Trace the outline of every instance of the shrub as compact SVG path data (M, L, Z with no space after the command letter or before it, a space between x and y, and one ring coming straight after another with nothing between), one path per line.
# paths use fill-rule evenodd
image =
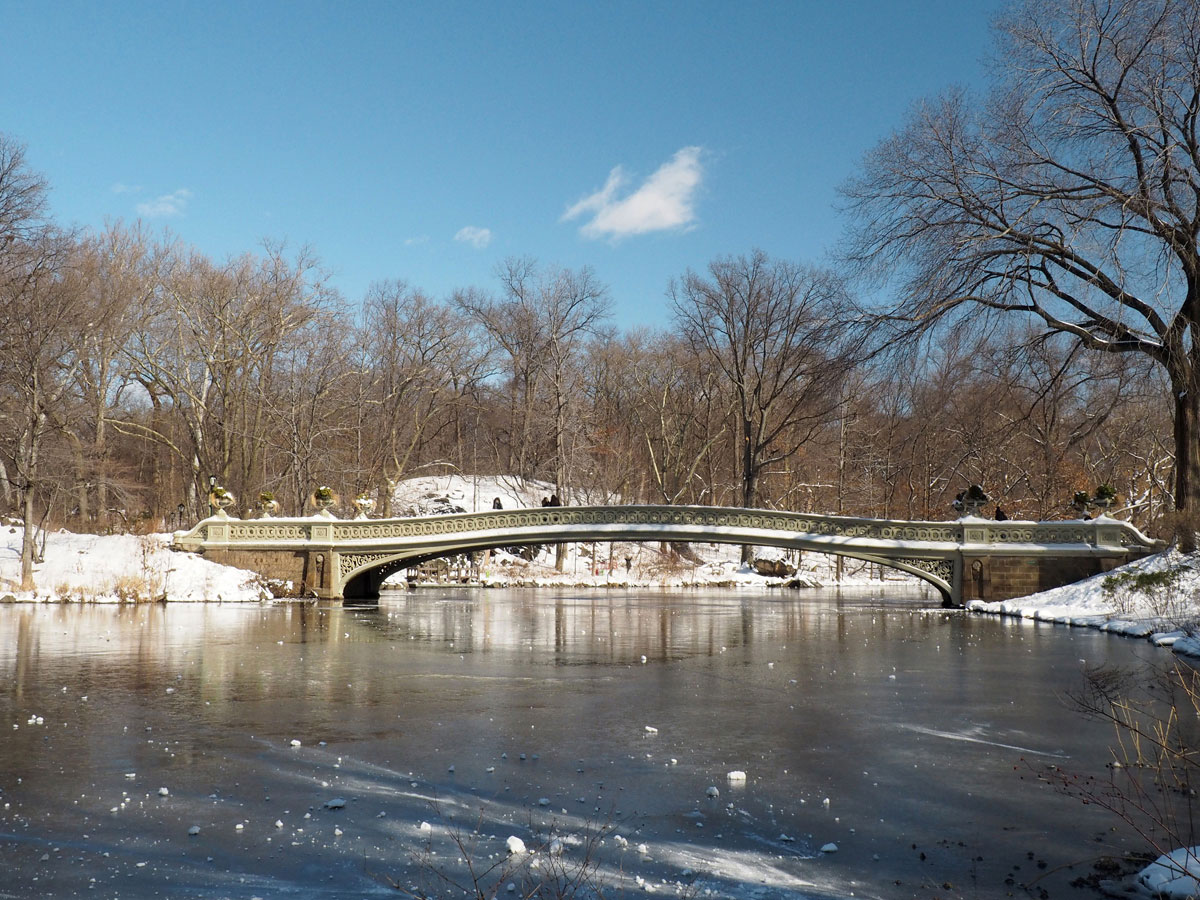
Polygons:
M1178 624L1187 624L1188 612L1192 606L1189 598L1178 590L1178 582L1189 569L1185 566L1179 565L1156 571L1125 571L1106 576L1102 583L1102 590L1111 600L1116 611L1123 615L1144 615L1148 613L1157 618L1169 620Z

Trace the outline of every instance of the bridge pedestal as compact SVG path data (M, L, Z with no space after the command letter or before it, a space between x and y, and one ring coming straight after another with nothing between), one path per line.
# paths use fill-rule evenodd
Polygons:
M987 602L1004 600L1028 595L1079 581L1085 578L1108 571L1128 561L1132 557L1075 556L1038 557L985 555L974 556L963 554L961 598L963 604L976 600Z

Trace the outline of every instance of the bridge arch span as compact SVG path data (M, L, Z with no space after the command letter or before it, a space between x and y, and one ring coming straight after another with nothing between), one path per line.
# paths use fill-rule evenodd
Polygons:
M923 580L937 590L946 604L951 606L953 599L953 566L950 560L933 560L895 559L849 550L837 551L824 547L797 546L795 542L731 539L706 538L705 543L722 543L738 545L752 543L758 546L775 546L784 549L806 550L868 562L899 570ZM399 553L390 557L381 556L349 570L346 575L343 590L343 599L366 599L378 597L384 580L396 573L432 560L461 553L498 549L515 545L513 541L493 542L478 546L461 547L414 556L410 553ZM602 538L572 538L571 541L588 542L592 540L641 542L678 541L697 542L693 539L666 536L644 537L608 537ZM530 544L549 544L549 540L515 542ZM559 536L555 542L562 543L563 539Z

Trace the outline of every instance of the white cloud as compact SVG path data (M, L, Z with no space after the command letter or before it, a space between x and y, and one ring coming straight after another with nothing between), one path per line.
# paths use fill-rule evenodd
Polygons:
M185 188L181 188L169 194L162 195L152 200L137 204L136 209L138 215L149 218L177 216L183 214L192 195L191 191Z
M130 185L120 182L118 182L113 184L110 190L113 194L136 193L140 193L143 188L139 185Z
M468 243L478 249L486 248L490 243L493 236L489 228L481 228L474 226L466 226L458 231L453 240L461 242Z
M681 149L631 193L620 196L630 179L620 166L613 169L601 189L577 202L565 211L560 221L566 221L590 214L591 218L580 229L581 234L590 238L608 237L616 241L628 236L656 231L686 229L695 224L694 195L702 180L702 147L690 146Z

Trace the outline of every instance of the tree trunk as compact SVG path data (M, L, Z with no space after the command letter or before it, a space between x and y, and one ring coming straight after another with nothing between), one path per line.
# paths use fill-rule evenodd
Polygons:
M37 459L39 451L39 432L42 425L43 416L38 412L36 398L32 401L33 409L30 422L30 430L25 447L25 462L22 480L22 513L23 529L20 580L20 591L34 591L33 566L35 555L36 528L34 512L34 493L37 477ZM33 380L35 391L37 383L35 375Z
M742 466L742 479L743 483L742 504L743 508L755 508L757 501L757 485L758 475L754 442L752 438L752 433L753 424L749 418L745 418L742 423L743 429ZM752 545L741 545L741 563L746 564L752 564L754 555Z
M1176 532L1180 547L1183 552L1191 552L1197 549L1197 527L1200 522L1200 441L1200 386L1193 383L1194 377L1185 382L1182 378L1173 379L1174 397L1175 489L1175 508L1178 516Z

